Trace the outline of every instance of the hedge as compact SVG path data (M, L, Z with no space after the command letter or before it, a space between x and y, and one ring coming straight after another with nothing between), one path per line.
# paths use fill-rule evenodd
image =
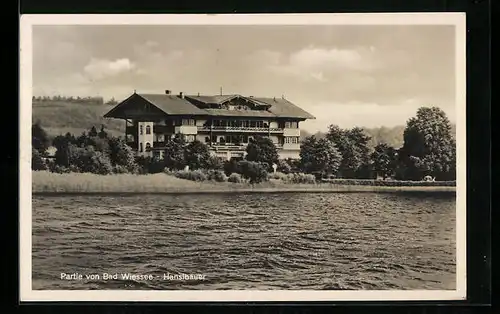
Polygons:
M321 182L326 183L342 185L356 185L379 186L396 186L394 187L403 186L456 186L456 181L412 181L382 180L356 179L322 179Z

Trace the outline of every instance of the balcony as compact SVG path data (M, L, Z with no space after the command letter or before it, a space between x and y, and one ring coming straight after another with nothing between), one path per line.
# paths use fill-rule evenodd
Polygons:
M247 143L242 143L238 144L232 143L217 143L213 142L211 143L205 143L210 149L215 150L240 150L246 150Z
M243 127L221 126L212 126L210 129L210 126L198 126L198 131L201 132L219 131L228 132L233 132L256 133L283 133L283 129L279 128L256 127Z
M170 134L174 133L174 128L173 126L159 125L154 125L153 128L153 133L164 134Z

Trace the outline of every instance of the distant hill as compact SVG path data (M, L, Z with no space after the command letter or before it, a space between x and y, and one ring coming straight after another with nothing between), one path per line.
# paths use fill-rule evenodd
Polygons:
M86 104L63 101L51 101L34 101L32 107L32 118L33 122L40 121L41 126L45 129L50 136L62 135L68 132L78 135L94 126L98 129L103 125L108 133L117 136L124 135L125 124L123 120L111 119L106 119L102 116L113 107L112 105L100 104Z

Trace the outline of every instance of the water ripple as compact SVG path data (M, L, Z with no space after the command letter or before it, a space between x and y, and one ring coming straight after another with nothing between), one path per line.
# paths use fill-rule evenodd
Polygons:
M455 200L453 195L440 197L381 194L298 194L179 195L158 195L117 197L107 196L34 196L33 204L33 289L307 289L330 290L385 289L455 289ZM59 274L76 272L82 274L123 273L152 275L156 280L61 280ZM164 274L204 274L205 280L160 280Z

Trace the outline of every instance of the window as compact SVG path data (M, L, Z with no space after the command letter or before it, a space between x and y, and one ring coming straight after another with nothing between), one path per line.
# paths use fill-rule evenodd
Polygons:
M205 142L208 143L210 142L210 137L205 137Z
M298 137L285 137L284 139L284 143L289 144L299 144L300 138Z
M143 143L141 143L143 142L139 143L139 152L141 152L142 154L143 150Z
M186 142L193 142L195 139L195 135L185 135L185 138Z
M195 120L193 119L182 119L182 125L187 125L194 126L195 124Z
M151 150L151 145L148 141L146 144L146 150L145 148L146 152L147 152Z
M151 134L151 127L152 126L148 125L146 127L146 134Z
M140 125L140 135L143 135L143 125Z

